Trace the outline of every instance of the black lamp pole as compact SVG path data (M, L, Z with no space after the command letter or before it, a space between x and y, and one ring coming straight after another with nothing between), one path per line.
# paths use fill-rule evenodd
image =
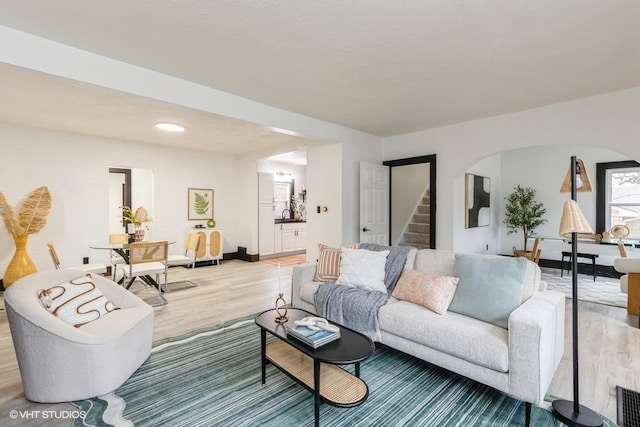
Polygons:
M584 406L579 404L579 380L578 357L578 284L577 261L577 232L571 232L571 247L572 255L571 259L572 281L572 325L573 379L573 402L559 399L552 402L553 412L556 418L565 424L570 427L598 427L603 425L603 421L599 414ZM577 199L576 179L577 167L577 160L576 156L571 156L571 200L576 201Z

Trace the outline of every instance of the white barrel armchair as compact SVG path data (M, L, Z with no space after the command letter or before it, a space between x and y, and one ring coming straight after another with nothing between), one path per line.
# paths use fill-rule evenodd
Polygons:
M153 330L153 308L136 296L107 278L93 274L91 280L102 293L117 309L91 322L77 328L63 321L46 310L38 297L38 291L84 276L86 272L75 270L55 270L36 273L18 280L4 292L5 306L26 398L36 402L66 402L99 396L114 390L124 383L142 364L150 356Z

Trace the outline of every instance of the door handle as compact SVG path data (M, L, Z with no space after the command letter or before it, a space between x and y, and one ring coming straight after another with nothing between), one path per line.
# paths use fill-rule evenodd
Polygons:
M361 230L364 232L370 231L372 230L365 227Z

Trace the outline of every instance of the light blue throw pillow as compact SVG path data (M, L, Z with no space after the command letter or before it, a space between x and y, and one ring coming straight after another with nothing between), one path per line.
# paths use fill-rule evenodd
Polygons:
M508 315L521 304L523 283L527 262L525 258L496 257L468 254L456 254L455 271L454 276L460 279L456 292L449 308L450 311L469 316L508 329Z

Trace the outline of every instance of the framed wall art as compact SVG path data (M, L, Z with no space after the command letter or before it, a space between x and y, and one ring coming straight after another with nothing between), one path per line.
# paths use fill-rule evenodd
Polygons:
M491 190L490 178L467 173L465 176L465 228L472 228L486 226L490 225L490 188Z
M211 189L188 188L188 220L206 220L214 218L214 190Z

